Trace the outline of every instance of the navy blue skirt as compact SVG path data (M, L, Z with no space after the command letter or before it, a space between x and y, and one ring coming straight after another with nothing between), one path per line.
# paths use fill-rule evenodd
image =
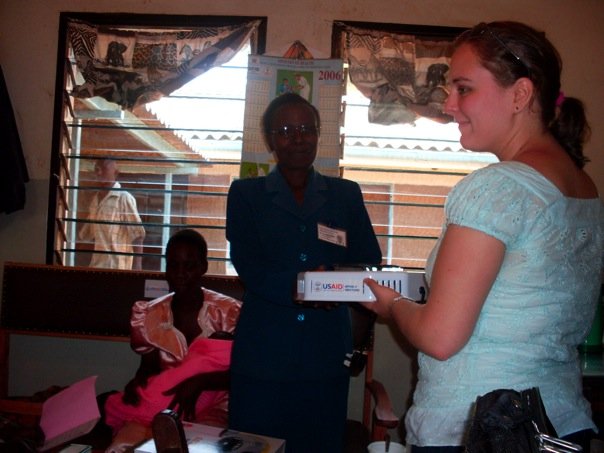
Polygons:
M343 451L344 431L347 415L349 375L326 380L280 381L258 379L231 372L231 387L229 399L229 427L236 430L286 439L286 453L338 453Z

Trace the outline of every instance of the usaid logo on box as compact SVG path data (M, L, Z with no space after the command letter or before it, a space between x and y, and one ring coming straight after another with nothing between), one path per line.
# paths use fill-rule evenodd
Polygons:
M369 288L363 282L363 278L372 278L383 285L394 289L404 296L417 301L424 300L426 293L426 289L423 272L389 271L311 271L298 274L297 289L297 300L329 301L375 301L375 297Z
M326 291L342 291L344 288L344 284L340 283L323 283L319 281L316 281L314 290L315 292Z

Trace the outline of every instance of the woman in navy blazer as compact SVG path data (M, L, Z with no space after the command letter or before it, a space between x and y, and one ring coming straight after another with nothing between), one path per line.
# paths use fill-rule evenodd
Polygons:
M266 176L233 181L229 191L227 206L227 238L230 243L231 259L247 290L235 335L232 355L229 418L231 428L286 439L287 453L341 453L347 409L349 373L344 364L345 354L353 351L348 306L330 303L302 304L294 299L297 273L335 265L354 264L380 264L382 255L357 183L347 180L322 175L313 169L320 130L320 118L317 109L301 97L292 93L281 95L271 102L264 113L262 125L266 142L278 165Z

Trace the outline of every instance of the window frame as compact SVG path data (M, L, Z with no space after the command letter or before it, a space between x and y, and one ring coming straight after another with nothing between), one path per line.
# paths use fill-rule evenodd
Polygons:
M65 89L69 71L65 69L68 62L67 50L68 46L68 38L67 33L69 20L78 20L92 23L99 26L116 27L148 27L158 29L164 28L168 29L207 26L224 26L235 25L259 19L260 24L257 30L257 40L252 49L252 53L263 55L266 48L267 20L266 16L230 16L208 15L173 15L151 14L121 13L98 13L60 12L54 102L49 187L46 250L46 264L52 264L56 262L55 249L56 237L59 232L59 228L56 220L60 187L61 161L61 156L64 133L62 129L63 119L63 114L68 94Z
M490 164L492 156L483 157L485 153L478 153L477 159L470 159L462 164L442 158L443 165L425 165L425 170L421 167L406 167L404 159L397 160L397 164L391 167L386 164L367 165L359 164L347 165L346 146L351 146L353 151L356 145L346 145L346 130L341 136L343 145L340 171L344 176L359 183L382 250L384 264L401 266L407 269L424 270L424 258L420 258L430 243L435 244L439 236L442 224L437 229L433 224L435 215L444 217L444 205L448 192L455 183L455 179L460 179L480 167ZM332 30L332 42L331 57L345 60L343 39L349 28L416 37L423 41L442 40L453 42L455 38L468 28L440 26L334 20ZM404 223L409 219L400 213L423 208L440 210L436 214L420 216L414 219L432 217L431 223L410 226ZM430 192L429 197L436 197L442 201L427 203L421 200L424 189L432 186L406 182L407 177L418 179L418 174L431 179L442 193ZM391 183L390 192L380 193L380 173L400 176L400 180ZM395 186L405 187L415 185L419 190L410 194L397 193ZM350 175L364 173L374 173L375 182L368 182ZM385 207L389 210L387 222L377 212ZM453 178L450 182L442 185L435 183L444 179ZM409 251L397 255L393 249L404 249ZM346 76L343 83L348 83L350 77ZM343 111L350 107L343 104ZM447 193L441 191L448 186ZM395 216L394 211L398 210L399 214ZM408 197L410 201L402 201ZM410 156L408 162L414 158ZM459 149L464 151L460 144Z
M61 227L58 223L57 217L60 207L62 180L60 176L64 164L62 154L65 139L63 131L65 106L69 106L66 88L70 79L69 69L64 66L69 64L67 34L69 20L79 20L99 26L116 27L149 27L157 30L163 28L169 29L191 27L232 25L253 20L260 20L257 35L256 47L252 49L252 53L260 55L265 52L267 18L244 16L199 16L136 14L78 13L61 13L59 33L59 45L57 57L57 70L50 174L46 262L50 264L61 261L57 256L57 235L61 234ZM466 28L349 21L334 21L332 31L332 58L342 58L342 34L346 32L346 27L350 27L415 36L425 39L445 39L451 41ZM403 227L409 229L409 225L397 225L393 216L385 223L380 219L373 223L383 248L384 263L391 264L390 260L401 262L406 260L417 261L412 252L406 252L401 255L391 254L392 245L396 240L398 249L407 247L411 249L420 248L425 249L426 246L406 245L406 241L427 239L434 242L437 236L436 229L432 223L414 227L418 229L434 230L430 234L396 233L393 229ZM363 191L368 210L381 210L385 205L388 210L420 208L424 203L416 201L409 202L384 201L383 197L397 197L401 195L392 186L387 193L380 194L379 190L380 182L366 182L358 181ZM403 168L391 168L368 164L367 169L356 164L350 165L345 161L343 153L340 163L340 173L347 177L345 173L370 171L400 174L423 173L428 175L451 176L460 178L474 170L451 171L451 167L443 166L440 171ZM438 208L443 213L445 195L437 195L444 200L438 206L431 203L430 208ZM403 267L410 268L423 269L423 265L411 266L405 263ZM398 184L408 185L403 176ZM418 192L410 195L417 198ZM374 191L372 187L377 187L378 192ZM341 142L345 143L343 134Z

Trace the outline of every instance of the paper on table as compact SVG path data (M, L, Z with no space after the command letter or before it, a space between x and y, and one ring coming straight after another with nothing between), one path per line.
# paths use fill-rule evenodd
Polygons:
M39 451L44 451L56 446L74 439L91 431L100 418L100 414L96 398L95 383L98 376L91 376L73 384L45 401L43 405L40 424L45 436L45 442Z

